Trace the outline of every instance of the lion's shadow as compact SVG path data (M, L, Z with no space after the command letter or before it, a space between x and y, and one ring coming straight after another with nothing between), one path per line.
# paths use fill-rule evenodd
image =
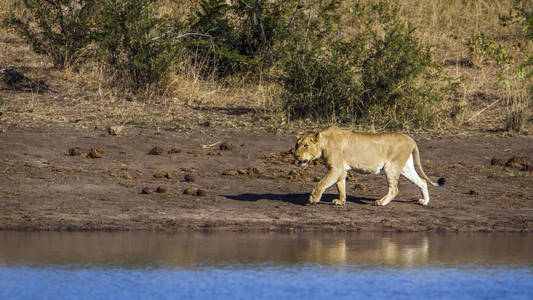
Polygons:
M286 202L298 205L307 205L310 194L308 193L299 193L279 194L267 193L263 194L249 193L243 193L245 194L233 195L224 195L224 197L234 200L245 201L272 200L277 201ZM346 201L361 205L370 204L367 202L373 202L377 199L366 198L362 197L358 197L347 195ZM329 204L335 199L338 198L338 194L323 194L320 203Z

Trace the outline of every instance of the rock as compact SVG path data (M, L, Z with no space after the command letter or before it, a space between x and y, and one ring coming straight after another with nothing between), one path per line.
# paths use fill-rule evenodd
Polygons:
M528 162L528 158L524 156L513 156L512 158L507 161L506 166L524 171L526 171L530 169L529 163Z
M355 183L353 189L356 190L364 190L364 186L363 185L359 183Z
M226 170L224 171L223 171L222 175L237 176L238 174L239 173L235 170Z
M42 80L31 79L25 76L23 73L16 69L12 68L0 68L0 90L6 89L7 90L12 90L29 91L33 92L36 91L40 92L49 90L47 84Z
M496 157L496 156L492 158L490 163L494 166L506 166L506 164L507 160L503 157Z
M142 190L142 194L150 194L154 191L152 189L148 187L144 187Z
M296 171L295 170L291 170L289 173L289 174L288 178L292 180L299 180L301 178L301 174L300 174Z
M252 168L248 168L247 173L252 176L256 175L260 175L264 174L264 172L261 168L257 167L250 167Z
M167 172L165 175L165 176L167 179L171 179L175 177L175 174L170 172Z
M196 176L195 176L192 174L187 174L184 176L184 180L187 182L194 182L196 180Z
M474 190L472 189L471 188L467 194L470 195L477 195L478 193Z
M181 149L179 148L173 148L169 150L168 153L169 154L176 154L181 152Z
M190 195L194 195L196 194L194 190L195 189L190 188L186 188L183 192L183 194Z
M166 193L168 191L168 187L165 185L161 185L157 187L156 192L161 193Z
M206 196L207 195L207 191L202 189L198 189L196 192L196 195L202 197L202 196Z
M124 171L123 171L121 175L122 178L127 180L131 180L133 177L128 173L130 172Z
M162 178L166 176L166 175L167 174L162 171L158 171L160 170L156 171L155 171L153 175L154 178Z
M74 147L76 148L70 148L69 151L69 155L72 156L78 156L82 155L82 150L78 147Z
M100 150L101 149L92 148L89 154L89 157L94 158L102 158L103 156L104 151Z
M153 155L161 155L164 151L161 147L157 147L157 146L153 148L152 148L148 154Z
M221 149L219 150L230 151L228 150L233 150L233 146L234 147L229 141L226 141L222 143L219 148Z
M113 136L120 135L121 132L123 128L123 126L109 126L107 130L110 135L115 135Z

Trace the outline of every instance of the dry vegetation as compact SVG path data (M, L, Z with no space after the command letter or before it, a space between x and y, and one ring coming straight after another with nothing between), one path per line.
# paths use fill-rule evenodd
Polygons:
M173 73L170 84L162 96L147 95L140 97L119 93L108 84L110 79L95 65L84 66L78 71L71 70L55 71L47 57L34 54L28 45L11 32L1 29L0 36L0 68L13 68L23 73L28 79L29 87L17 90L9 89L0 89L0 98L3 102L0 129L5 130L11 127L42 127L58 125L89 127L122 124L160 128L184 128L200 126L215 126L289 131L296 127L315 126L309 121L288 122L287 117L280 109L280 101L284 91L280 85L267 79L247 80L245 75L240 75L221 81L214 78L208 79L199 75L196 65L184 62ZM514 75L516 67L532 53L533 43L526 39L522 24L500 25L498 17L509 13L515 2L511 0L497 1L480 0L468 1L410 1L402 0L397 2L402 8L400 13L417 27L416 35L425 43L431 45L434 59L445 64L445 70L448 75L459 79L460 86L455 95L451 95L448 105L454 112L451 120L438 128L456 133L503 132L518 125L523 133L532 134L530 96L527 90L529 82ZM500 64L484 54L471 49L481 33L483 37L482 43L495 43L513 58L512 63ZM24 13L14 0L0 2L0 19L13 8L19 13ZM179 1L186 10L192 1ZM500 80L503 73L505 80Z

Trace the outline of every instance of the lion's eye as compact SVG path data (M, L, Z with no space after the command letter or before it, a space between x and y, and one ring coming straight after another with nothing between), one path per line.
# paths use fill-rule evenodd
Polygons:
M304 147L303 148L305 149L309 146L306 144L302 146Z

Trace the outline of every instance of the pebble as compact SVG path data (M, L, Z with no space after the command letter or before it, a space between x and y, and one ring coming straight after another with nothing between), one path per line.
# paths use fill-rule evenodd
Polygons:
M152 148L148 154L153 155L161 155L163 153L163 149L160 147L156 147Z

